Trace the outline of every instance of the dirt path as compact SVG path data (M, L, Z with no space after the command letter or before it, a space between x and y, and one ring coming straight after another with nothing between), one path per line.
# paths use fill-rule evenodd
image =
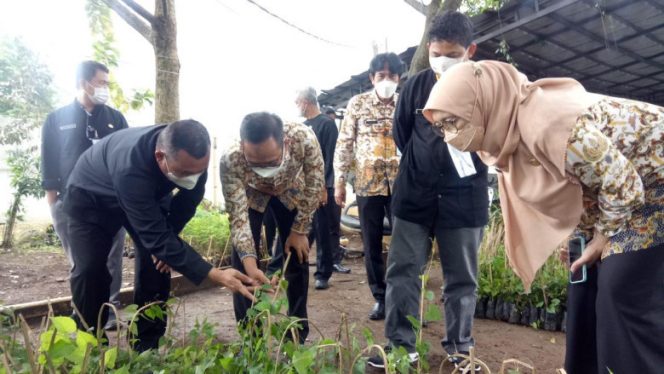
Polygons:
M513 358L535 365L539 373L554 373L556 368L562 367L565 347L565 335L558 332L549 332L487 320L475 320L474 331L477 355L489 365L493 372L497 373L503 360ZM366 316L374 303L366 281L363 259L346 260L346 265L352 269L352 274L334 274L330 281L331 289L319 291L313 289L313 277L314 267L310 268L309 313L310 319L326 337L334 337L339 327L342 313L346 313L350 324L356 324L355 332L359 338L363 328L368 326L372 330L377 343L384 343L383 321L370 321ZM0 254L0 299L5 305L69 295L67 264L62 253L44 253L10 254ZM210 289L182 297L183 305L175 320L174 331L179 334L191 328L196 321L206 319L216 325L220 340L229 341L237 338L233 315L232 298L226 289ZM430 324L424 331L424 338L432 347L429 361L436 372L443 358L443 351L439 343L443 335L444 325L443 321ZM439 266L434 266L428 287L439 296L442 279ZM133 277L133 260L124 263L123 286L131 286ZM318 335L313 328L309 340L317 340ZM451 372L450 366L446 365L445 373Z

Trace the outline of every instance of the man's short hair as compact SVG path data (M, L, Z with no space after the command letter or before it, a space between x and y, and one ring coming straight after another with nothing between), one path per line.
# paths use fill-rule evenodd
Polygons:
M297 98L300 98L305 100L313 104L318 105L317 95L316 90L312 87L306 87L302 89L301 89L296 92L297 96Z
M275 139L279 146L283 145L284 134L283 131L283 122L277 115L267 112L257 112L246 115L243 119L240 128L240 137L242 141L246 141L253 144L259 144L265 141L271 137Z
M376 72L381 71L387 66L391 74L395 74L402 75L405 70L405 65L403 62L395 53L390 52L386 53L377 54L371 61L369 70L370 76L374 76Z
M455 11L447 11L437 16L432 20L428 34L428 42L439 42L444 41L459 44L466 48L473 42L473 24L469 17L462 13Z
M109 73L109 70L104 64L91 60L80 62L77 68L76 75L76 87L80 89L79 85L82 80L89 81L96 75L98 70L100 70L106 73Z
M166 126L159 135L158 140L158 145L170 158L175 158L178 151L183 150L196 159L200 159L204 157L209 153L210 147L210 138L207 129L199 122L191 119L174 122Z

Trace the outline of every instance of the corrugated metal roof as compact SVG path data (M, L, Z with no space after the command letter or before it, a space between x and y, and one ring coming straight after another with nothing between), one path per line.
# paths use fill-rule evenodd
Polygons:
M508 3L498 11L489 12L473 17L478 45L475 59L504 59L495 53L503 39L508 43L510 54L520 70L527 74L531 80L547 77L571 77L578 80L590 91L615 96L633 98L664 106L664 0L515 0ZM343 107L351 96L371 89L367 70L329 90L323 90L318 99L323 106ZM417 47L411 47L399 55L409 65Z

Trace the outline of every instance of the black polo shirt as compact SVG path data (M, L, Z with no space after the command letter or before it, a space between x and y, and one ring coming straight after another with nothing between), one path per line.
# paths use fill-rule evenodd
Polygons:
M327 188L334 188L334 172L333 163L335 147L339 133L335 122L327 116L322 114L320 114L313 118L305 120L304 124L312 128L320 145L324 162L325 184Z
M393 214L401 219L431 227L435 224L445 228L480 227L486 225L488 218L488 192L487 169L476 154L471 154L477 174L464 178L460 178L453 163L445 142L433 132L428 122L421 112L436 81L435 74L430 68L408 79L402 88L395 112L393 131L395 141L402 154L398 175L395 181L392 202Z
M58 109L48 115L42 129L41 165L42 187L46 190L55 190L63 193L66 185L67 179L80 155L92 145L92 139L100 139L114 132L128 127L127 122L122 114L118 111L105 105L96 105L89 115L78 101L74 100L71 104Z
M130 128L107 136L82 154L70 175L64 201L64 210L76 219L102 225L119 216L136 244L143 247L156 257L197 284L204 280L212 267L192 248L177 236L193 216L204 195L207 172L203 173L193 190L179 189L170 202L170 208L163 209L162 201L177 187L161 172L154 155L159 134L166 125L153 126Z

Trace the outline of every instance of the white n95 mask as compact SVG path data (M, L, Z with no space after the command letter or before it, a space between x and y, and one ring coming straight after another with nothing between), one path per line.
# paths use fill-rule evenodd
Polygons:
M429 56L429 62L432 69L436 74L441 75L447 70L451 67L458 63L464 62L464 57L456 58L452 58L445 56L433 57Z
M384 79L376 84L375 87L376 92L379 97L384 99L388 99L392 97L396 91L397 87L397 83L393 81L388 79Z

